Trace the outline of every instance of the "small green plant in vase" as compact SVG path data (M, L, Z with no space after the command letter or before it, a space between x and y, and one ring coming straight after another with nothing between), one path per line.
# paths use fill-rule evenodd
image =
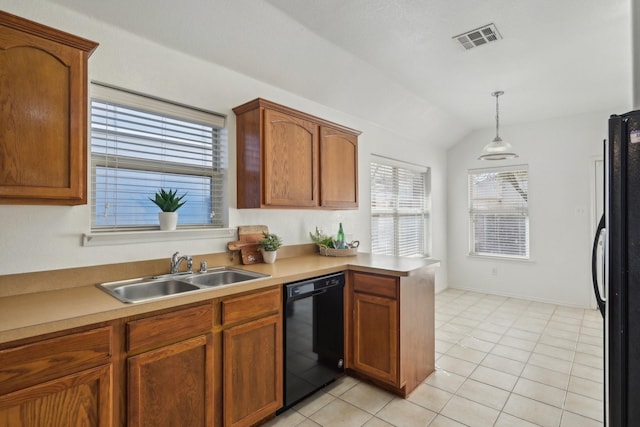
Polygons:
M177 222L178 217L177 210L183 206L188 201L186 200L182 201L187 194L185 193L179 196L177 195L178 189L165 191L162 187L160 191L155 193L155 198L148 198L162 210L159 214L160 228L162 230L176 230Z
M175 212L187 202L181 200L187 195L186 193L180 196L177 196L177 190L172 190L166 191L161 188L160 191L155 193L155 199L149 198L149 199L160 208L162 212Z
M258 241L258 246L262 253L264 262L270 264L274 263L277 255L277 251L282 245L282 240L277 234L271 233L263 232L263 238Z

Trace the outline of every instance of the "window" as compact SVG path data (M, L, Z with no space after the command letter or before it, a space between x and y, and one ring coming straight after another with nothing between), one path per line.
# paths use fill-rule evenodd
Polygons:
M372 253L399 256L430 256L430 250L429 205L430 201L430 174L428 168L401 163L382 158L370 163L371 197L371 223Z
M481 169L469 171L468 180L469 188L470 236L470 255L494 256L525 259L529 258L529 227L528 204L528 169L525 165L509 168Z
M149 200L160 188L178 190L178 194L187 193L186 204L179 210L179 226L225 227L228 221L226 186L226 147L225 116L94 83L92 87L91 120L92 230L154 229L158 224L158 207Z

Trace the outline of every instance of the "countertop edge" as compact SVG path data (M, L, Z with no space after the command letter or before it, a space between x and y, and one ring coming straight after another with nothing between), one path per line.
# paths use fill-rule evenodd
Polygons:
M60 289L36 293L2 297L0 301L0 344L12 342L37 336L143 314L262 289L286 283L341 271L356 271L405 277L423 268L436 268L441 264L438 260L419 258L403 258L361 253L354 257L326 257L318 255L307 255L279 260L274 264L240 265L236 267L267 274L271 277L196 292L144 303L128 304L122 303L93 285Z

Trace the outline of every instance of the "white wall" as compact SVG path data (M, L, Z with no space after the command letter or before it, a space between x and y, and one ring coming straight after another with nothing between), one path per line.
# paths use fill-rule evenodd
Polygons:
M512 144L519 158L511 160L490 162L476 160L481 148L495 137L494 128L473 132L449 150L447 154L448 170L448 240L449 286L537 300L584 307L591 307L592 295L590 266L593 226L594 160L602 157L602 142L607 136L607 119L611 113L624 113L628 108L622 107L617 111L605 111L538 122L502 127L500 136ZM472 168L489 167L527 163L529 170L530 261L508 261L491 258L469 257L469 227L467 185L467 171ZM497 275L491 274L495 267Z
M433 257L443 259L446 254L446 153L441 149L428 147L428 141L415 141L388 131L382 126L358 117L358 111L340 112L300 97L284 89L273 87L218 65L202 61L156 44L98 21L94 18L81 15L44 0L31 0L27 2L0 0L0 9L99 42L100 46L89 60L89 79L95 80L222 113L228 115L229 155L229 190L231 197L230 226L249 224L264 224L283 237L285 244L310 243L308 232L319 226L327 232L335 232L339 221L343 222L346 233L361 241L363 250L368 251L370 247L369 194L369 159L373 153L432 167L433 218L432 227L434 231ZM360 209L351 211L267 210L235 210L235 122L232 108L257 97L263 97L362 131L359 141L359 169ZM98 247L82 247L81 234L90 231L90 205L69 207L51 206L16 206L0 205L0 275L168 257L176 250L191 254L224 252L227 240L200 240ZM446 287L446 263L437 275L438 289Z

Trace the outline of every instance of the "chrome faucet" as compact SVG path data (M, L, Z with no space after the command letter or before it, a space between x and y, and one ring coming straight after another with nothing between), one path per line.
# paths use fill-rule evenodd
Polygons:
M191 256L185 255L179 257L179 252L175 252L171 258L171 269L170 271L172 275L178 273L181 263L186 260L187 262L187 273L192 273L193 261Z

